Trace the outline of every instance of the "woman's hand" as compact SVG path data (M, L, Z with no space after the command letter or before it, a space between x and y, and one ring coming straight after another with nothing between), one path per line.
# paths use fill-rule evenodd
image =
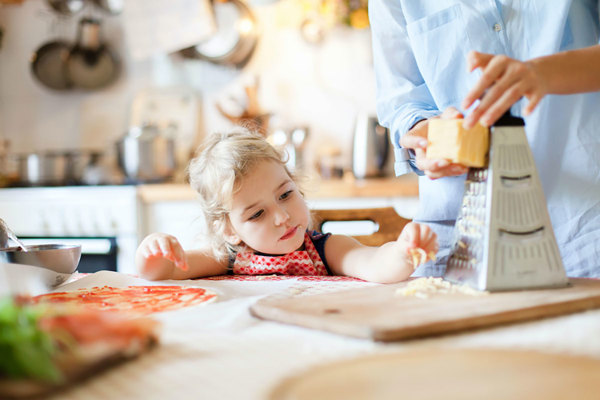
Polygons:
M467 172L468 168L460 164L451 163L447 160L437 160L427 159L426 155L428 128L428 120L423 120L414 125L400 140L400 145L404 148L413 150L415 154L415 162L417 167L425 173L425 175L432 179L436 179L447 176L456 176L461 175ZM463 116L455 107L449 107L441 114L439 118L447 119L462 118Z
M159 259L165 259L170 261L178 268L184 271L188 270L188 267L184 250L178 240L174 236L162 233L153 233L144 239L136 251L138 257L140 257L147 262Z
M494 55L471 51L467 57L469 72L481 67L483 73L480 79L463 100L462 109L469 109L478 98L480 102L470 115L464 120L464 128L469 129L479 122L483 125L489 127L494 123L516 102L524 95L529 101L524 110L524 116L530 115L544 96L548 93L548 89L544 83L534 63L517 61L504 55Z

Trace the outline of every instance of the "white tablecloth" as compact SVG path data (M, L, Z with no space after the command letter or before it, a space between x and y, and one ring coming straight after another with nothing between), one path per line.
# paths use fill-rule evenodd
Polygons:
M435 347L476 348L533 349L548 352L584 355L600 358L600 310L434 338L385 344L257 319L249 314L249 307L263 296L297 296L362 287L374 284L355 281L309 281L293 278L279 281L241 281L219 280L169 281L168 284L197 286L212 290L220 296L216 302L190 308L152 315L163 323L160 346L140 358L121 364L52 398L59 399L266 399L273 388L285 377L294 375L320 363L382 352L394 352ZM95 277L106 284L116 286L128 284L156 284L114 273L104 272ZM67 285L68 290L87 286L85 278Z

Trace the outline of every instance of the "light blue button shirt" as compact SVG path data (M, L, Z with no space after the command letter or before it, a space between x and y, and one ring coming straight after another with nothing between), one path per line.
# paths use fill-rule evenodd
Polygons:
M461 102L480 77L481 71L468 73L465 55L471 50L495 54L504 54L516 59L525 60L554 53L598 44L600 33L599 1L595 0L543 0L513 1L507 0L465 1L423 0L369 0L369 12L373 37L373 52L377 86L377 110L380 123L389 128L396 151L396 173L401 174L416 169L407 164L410 154L399 147L399 139L419 120L437 115L450 106L460 109ZM548 208L567 272L572 276L600 276L600 92L575 95L550 95L545 97L531 116L526 118L526 133L534 155L548 204ZM425 221L448 221L456 218L464 188L464 177L451 177L433 180L421 175L419 179L421 207L415 219ZM512 107L512 113L521 117L521 109L527 100L521 100Z

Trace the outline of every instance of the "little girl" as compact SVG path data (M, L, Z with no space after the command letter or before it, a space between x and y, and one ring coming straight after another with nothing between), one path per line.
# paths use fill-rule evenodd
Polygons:
M226 274L344 275L374 282L388 283L406 280L414 270L412 251L422 249L425 254L435 254L438 248L436 236L427 226L414 223L407 224L396 240L377 247L364 246L350 236L325 234L310 230L310 213L293 175L287 169L280 153L261 136L244 131L222 134L214 134L207 138L198 156L191 161L188 169L191 186L198 192L208 231L206 247L201 250L184 250L176 238L168 234L154 233L144 238L136 253L136 265L141 276L147 279L187 279Z

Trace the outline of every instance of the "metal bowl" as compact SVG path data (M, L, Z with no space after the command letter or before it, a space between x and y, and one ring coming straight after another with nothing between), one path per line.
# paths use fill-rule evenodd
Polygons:
M27 246L27 252L18 247L12 247L0 249L0 262L23 264L41 267L49 269L59 273L73 273L77 268L81 254L81 245L44 244L46 245L37 245Z

